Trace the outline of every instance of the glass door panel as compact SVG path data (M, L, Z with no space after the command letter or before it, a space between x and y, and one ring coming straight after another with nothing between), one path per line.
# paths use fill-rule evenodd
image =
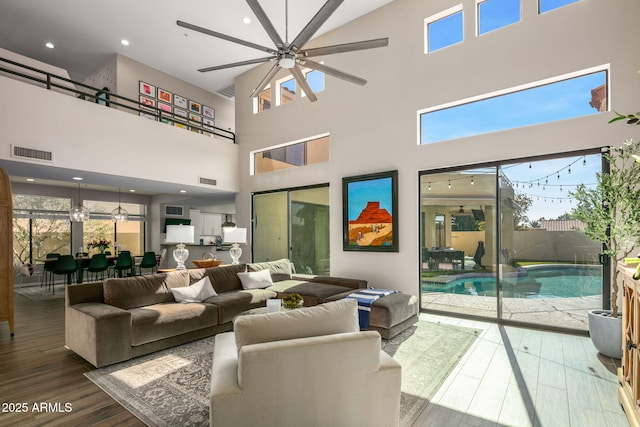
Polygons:
M291 259L298 273L329 275L329 187L320 187L318 188L306 189L291 191Z
M576 206L570 193L580 183L588 185L596 182L595 176L601 169L601 154L595 155L567 157L505 165L500 168L500 187L501 227L500 264L502 271L502 318L535 324L581 330L588 330L587 310L602 307L602 267L597 260L602 246L588 237L581 231L582 224L572 218L572 211Z
M288 231L288 193L284 190L283 192L259 194L253 196L253 212L252 257L254 262L260 262L288 258L289 254Z
M496 249L495 201L496 197L496 168L483 168L428 174L423 174L420 179L421 211L421 261L420 265L421 281L421 304L424 309L495 318L497 313L495 257Z

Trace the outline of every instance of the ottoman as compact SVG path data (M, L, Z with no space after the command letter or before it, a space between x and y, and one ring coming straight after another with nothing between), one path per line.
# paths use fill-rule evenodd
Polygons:
M414 296L401 293L394 293L378 299L371 305L371 309L369 323L369 330L375 330L379 332L382 338L389 339L413 325L418 321L418 299ZM326 302L341 299L347 295L357 291L357 289L327 298L323 301Z

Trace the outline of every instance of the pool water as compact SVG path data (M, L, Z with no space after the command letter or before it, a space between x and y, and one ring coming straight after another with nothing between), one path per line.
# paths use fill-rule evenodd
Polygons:
M505 277L502 282L502 296L508 298L563 298L580 297L601 294L602 280L602 273L601 266L589 266L537 265L519 271L518 275L513 274L509 277ZM427 280L423 281L422 292L439 292L488 296L496 296L496 277L473 277L473 273L466 277L461 275L446 283L439 283Z

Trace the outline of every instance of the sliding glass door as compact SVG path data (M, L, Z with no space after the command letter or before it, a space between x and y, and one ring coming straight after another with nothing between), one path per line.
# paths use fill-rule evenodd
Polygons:
M320 186L253 194L253 216L252 261L257 262L287 258L292 261L298 273L313 274L329 274L329 186Z
M576 330L588 330L587 310L602 307L604 273L608 274L599 263L600 244L589 239L582 230L584 225L572 217L575 206L571 193L578 184L594 184L596 174L601 170L601 153L590 153L556 158L544 158L490 165L482 168L425 172L420 176L421 218L421 305L426 310L500 319L542 326Z

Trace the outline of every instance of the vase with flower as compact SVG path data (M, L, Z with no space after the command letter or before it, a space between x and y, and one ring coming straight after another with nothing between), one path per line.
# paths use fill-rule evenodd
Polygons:
M100 252L98 253L104 254L107 248L111 245L111 241L110 241L106 239L94 239L87 244L87 249L95 248Z

